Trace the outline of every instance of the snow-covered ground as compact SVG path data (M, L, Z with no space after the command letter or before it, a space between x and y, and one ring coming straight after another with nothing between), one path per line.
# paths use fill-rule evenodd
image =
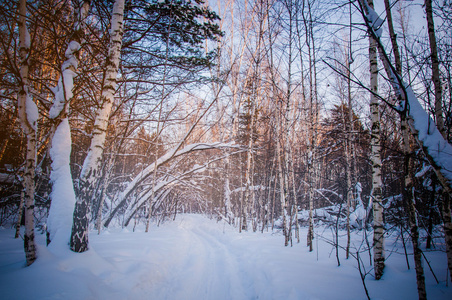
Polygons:
M90 238L91 248L87 253L77 254L54 247L45 248L45 235L37 235L39 258L31 267L24 267L25 261L21 240L13 239L14 232L9 229L0 229L0 299L6 299L312 299L366 299L355 258L345 259L344 251L340 251L341 267L337 266L334 249L328 241L333 239L331 231L322 227L317 227L314 251L310 253L305 245L306 229L301 231L302 242L291 247L284 247L281 233L266 233L239 232L223 222L217 222L198 215L179 215L176 220L157 227L152 227L149 233L144 233L141 228L132 233L130 229L111 229L99 235L92 232ZM412 270L407 270L403 249L390 238L385 246L391 251L382 280L376 282L370 274L365 279L371 299L417 299L414 264L410 256ZM425 253L441 283L437 284L425 263L427 294L429 299L452 299L452 287L446 287L446 261L444 252L437 251ZM355 249L361 245L362 234L357 232L353 237ZM370 270L368 255L362 254L366 270Z

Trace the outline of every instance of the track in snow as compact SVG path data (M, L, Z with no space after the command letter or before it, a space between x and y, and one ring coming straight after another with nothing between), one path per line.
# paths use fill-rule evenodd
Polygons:
M135 299L181 299L185 300L224 299L364 299L365 295L354 259L344 260L345 253L341 250L341 267L337 267L332 246L324 240L332 237L327 227L316 227L316 234L322 234L324 239L316 238L319 247L312 252L302 243L289 247L283 247L283 236L278 232L253 233L247 232L238 233L237 229L199 215L179 215L175 221L168 222L159 227L152 227L148 233L119 228L107 230L100 235L90 234L90 250L81 254L72 253L63 246L59 251L45 245L45 235L37 235L39 259L30 267L24 268L23 242L12 238L14 230L0 230L0 287L3 299L107 299L112 300ZM415 274L414 270L407 271L404 256L393 252L388 258L383 279L375 282L370 274L366 280L371 297L378 299L417 299ZM430 299L452 299L452 288L445 286L444 281L437 286L431 274L426 271L427 292ZM437 251L425 253L441 281L445 276L445 254ZM361 233L353 233L352 245L359 246L362 241ZM371 270L365 253L361 254L367 270ZM306 229L302 228L301 237L306 237ZM395 242L388 238L387 245ZM23 288L23 283L27 283L27 288Z
M248 299L253 297L247 294L244 285L249 281L239 266L238 258L221 242L201 225L197 222L193 223L193 219L188 220L182 220L179 226L180 234L184 237L180 240L187 245L174 245L180 249L186 248L188 251L179 252L178 262L172 265L168 280L173 288L169 291L162 291L168 299Z

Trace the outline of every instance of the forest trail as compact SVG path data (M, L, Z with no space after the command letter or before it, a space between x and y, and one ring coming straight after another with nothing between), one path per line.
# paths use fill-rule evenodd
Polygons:
M182 238L174 245L175 249L184 249L187 251L177 251L173 255L178 257L176 261L171 267L169 274L168 282L174 287L171 291L161 291L170 299L249 299L253 297L248 293L246 287L251 285L247 275L241 270L246 269L250 269L239 261L239 257L226 246L225 242L218 238L203 222L196 217L190 216L191 217L181 219L178 228Z
M366 299L355 259L344 260L345 253L341 250L341 266L337 267L334 249L331 245L331 230L327 227L316 227L316 248L311 253L301 239L301 244L294 243L293 247L283 247L283 237L279 231L259 233L250 231L239 233L236 228L200 215L188 215L184 214L159 226L153 225L147 234L139 224L134 232L129 228L111 228L98 235L91 233L90 238L90 250L81 254L73 253L65 247L45 246L45 234L37 234L39 258L32 266L24 269L23 241L14 238L13 229L0 229L0 287L3 299L108 299L112 300L137 299L181 299L185 300L196 299L269 299ZM383 280L375 281L371 275L365 278L372 299L415 299L417 295L414 270L407 271L401 248L389 256ZM427 290L430 299L451 299L452 288L435 282L430 273L426 273ZM444 267L444 252L425 252L435 270L444 270L439 276L441 281L446 274ZM352 248L361 245L362 234L357 232L352 235ZM367 271L371 270L365 251L361 254ZM307 229L302 227L301 236L306 238ZM388 243L394 243L396 238L388 237ZM27 283L28 287L23 289L23 283Z

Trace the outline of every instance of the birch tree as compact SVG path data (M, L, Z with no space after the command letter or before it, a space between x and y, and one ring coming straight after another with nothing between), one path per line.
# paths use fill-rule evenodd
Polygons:
M440 77L439 63L437 45L433 15L432 0L425 0L424 4L425 4L428 34L431 54L432 72L432 80L434 84L435 95L434 114L435 115L437 128L445 139L447 138L446 130L445 130L443 114L442 101L442 85Z
M308 71L309 83L308 114L307 154L306 161L307 168L306 171L307 180L309 213L308 222L307 246L309 247L309 251L313 251L314 227L313 221L314 199L314 191L316 184L316 174L317 169L314 164L316 157L316 148L317 132L318 112L317 83L315 45L314 32L312 15L311 2L310 0L303 0L301 13L305 34L305 42L308 52L308 61L309 67ZM302 83L302 94L306 100L306 97L304 83Z
M105 64L105 82L101 94L100 100L102 104L97 112L92 135L90 146L80 174L76 191L76 202L74 211L70 245L71 250L75 252L83 252L88 250L89 211L91 194L95 181L98 176L104 145L106 138L106 132L114 100L114 96L116 89L121 47L122 46L124 8L124 0L116 0L113 6L110 33L110 40L108 54Z
M21 125L26 137L27 142L26 155L26 160L24 174L24 183L25 193L24 192L25 222L24 247L27 265L31 265L35 260L37 256L36 251L34 229L34 212L35 186L36 150L36 138L38 114L38 109L31 97L29 93L28 79L29 75L28 64L31 43L30 36L26 23L27 7L26 0L20 0L18 9L19 13L19 19L18 23L19 31L19 52L20 74L18 101L18 114Z
M354 142L356 133L354 132L356 127L355 124L354 113L352 107L352 99L351 74L351 68L354 61L354 56L352 46L352 7L350 2L349 7L349 23L350 25L348 37L348 51L346 59L346 64L348 76L347 77L347 91L348 113L348 120L347 140L346 159L349 163L346 163L347 171L347 199L349 202L347 205L350 214L350 208L353 195L353 187L357 185L356 179L357 167ZM349 257L350 249L350 216L348 213L347 244L347 258ZM354 205L354 210L356 210L356 206Z
M448 200L452 192L451 184L452 180L452 161L449 159L452 154L452 146L445 140L433 121L423 109L411 88L404 83L389 60L389 57L379 39L381 35L381 31L380 27L383 22L371 7L367 6L365 2L360 2L362 12L370 33L376 41L377 45L384 68L393 89L400 102L400 106L394 107L403 114L406 114L407 124L411 134L421 148L425 156L435 172L446 194L445 200L446 212L444 219L444 223L446 239L446 248L449 270L452 266L451 254L452 240L451 236L452 232L449 221L450 219L450 210ZM419 283L422 279L418 277L419 298L425 296ZM421 276L420 272L417 276Z
M380 147L380 118L379 103L377 95L378 93L378 75L377 52L376 42L373 36L369 36L370 81L371 99L370 103L371 123L371 151L372 173L372 198L373 220L374 235L373 237L374 259L375 277L378 281L382 276L385 265L384 242L384 228L383 217L382 194L381 164ZM371 0L366 5L373 9L373 1Z
M414 188L414 179L412 167L412 157L414 156L411 150L411 144L409 138L409 130L407 120L406 112L402 112L400 115L401 119L401 127L403 142L403 149L405 158L404 169L403 191L402 194L408 211L410 232L413 247L417 282L419 299L426 299L425 279L422 264L422 251L419 244L419 235L417 215L416 214ZM402 77L402 64L400 58L396 36L394 32L392 21L392 15L388 0L385 0L385 5L387 20L394 57L397 76Z

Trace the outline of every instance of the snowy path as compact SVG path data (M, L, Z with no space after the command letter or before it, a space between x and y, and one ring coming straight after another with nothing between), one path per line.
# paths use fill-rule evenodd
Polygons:
M246 278L240 274L239 262L236 257L231 254L224 244L204 229L196 226L192 223L184 224L188 221L182 221L181 227L183 237L183 241L186 245L187 251L179 254L181 259L180 262L172 266L173 273L170 280L174 289L170 293L163 291L169 299L185 299L189 294L191 299L240 299L251 298L245 294L244 284ZM176 248L182 249L182 246Z
M44 236L38 236L40 258L29 268L23 268L24 261L21 242L12 238L13 230L0 229L0 287L2 299L182 299L359 299L366 299L355 260L346 260L341 252L341 267L337 267L332 246L318 238L318 249L310 253L302 243L284 248L281 234L244 232L239 234L236 229L198 215L182 215L174 222L169 222L159 227L153 227L149 233L130 231L126 229L112 229L99 235L91 234L91 251L81 254L44 247ZM372 299L417 299L414 270L407 271L403 255L393 253L388 260L383 280L376 282L369 274L366 280ZM429 299L452 299L452 287L445 287L444 281L437 286L426 268L427 288ZM444 252L429 252L428 256L441 281L445 279ZM329 229L317 228L317 233L321 233L325 239L332 236ZM355 235L355 244L359 243L361 236ZM22 287L25 282L31 285L27 290ZM301 237L306 238L304 230Z

